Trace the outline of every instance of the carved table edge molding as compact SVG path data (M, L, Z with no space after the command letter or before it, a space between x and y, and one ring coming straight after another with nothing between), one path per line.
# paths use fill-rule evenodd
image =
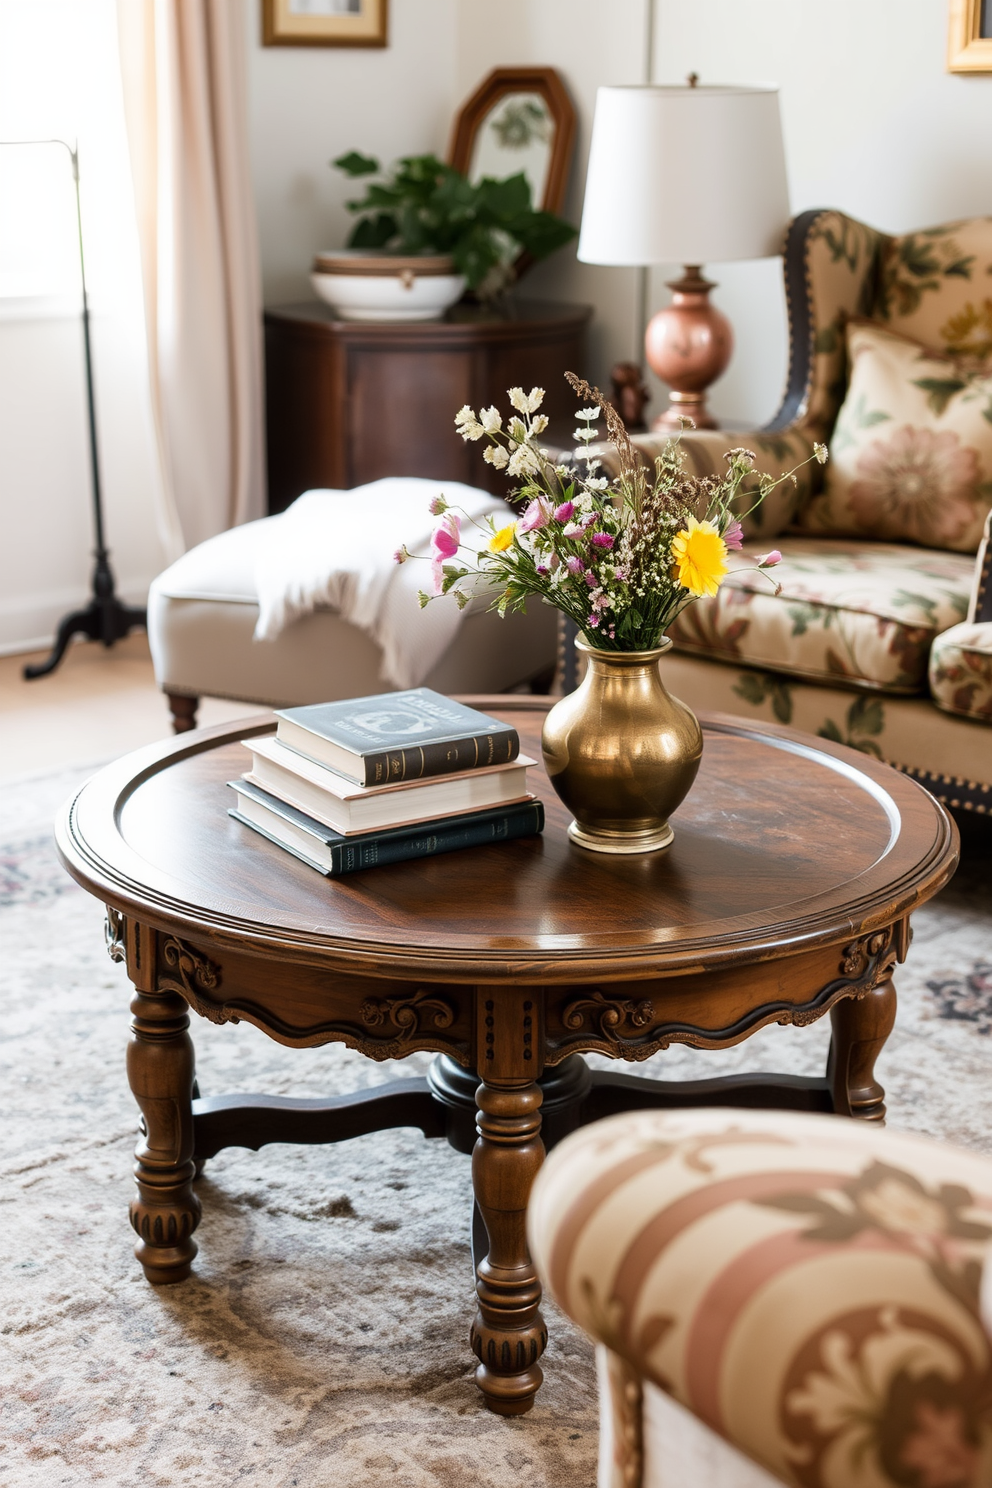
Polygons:
M154 990L179 995L196 1014L217 1025L249 1021L277 1040L296 1047L339 1041L378 1062L402 1057L419 1050L446 1053L467 1067L470 1063L468 1040L454 1041L430 1032L431 1027L440 1032L453 1026L460 1012L456 1003L433 988L418 988L395 996L365 997L359 1011L364 1028L350 1022L330 1021L302 1028L289 1024L270 1011L247 999L216 1000L209 995L221 988L222 968L203 952L174 935L156 931L157 949ZM128 919L112 906L107 906L105 936L108 953L113 961L127 962ZM370 1030L381 1027L392 1030L380 1038Z
M905 960L911 936L908 916L885 927L867 932L839 948L839 976L825 984L813 998L802 1004L766 1003L722 1030L674 1024L640 1034L656 1021L653 999L611 994L591 985L564 1006L561 1022L576 1035L548 1041L545 1062L550 1066L577 1052L594 1052L638 1063L676 1043L701 1048L721 1048L742 1042L759 1028L771 1023L804 1027L821 1019L840 999L861 999L890 977L895 964Z

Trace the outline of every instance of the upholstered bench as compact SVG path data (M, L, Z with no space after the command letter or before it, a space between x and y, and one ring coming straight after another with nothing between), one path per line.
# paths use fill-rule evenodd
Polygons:
M323 608L292 623L274 641L253 641L259 608L254 576L257 548L269 541L274 517L232 528L189 551L153 581L148 599L148 633L157 682L167 696L177 733L194 727L198 698L211 695L278 707L391 691L395 686L382 673L382 651L371 638L332 610ZM502 692L535 679L550 679L556 653L556 613L546 606L530 605L527 614L501 619L487 610L487 602L474 599L452 644L422 684L449 694Z

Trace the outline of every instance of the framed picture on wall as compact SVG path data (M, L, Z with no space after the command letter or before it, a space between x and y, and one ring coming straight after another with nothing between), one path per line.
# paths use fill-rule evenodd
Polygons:
M336 46L383 47L387 45L387 0L262 0L263 46Z
M957 73L992 72L992 0L950 0L950 20L947 71Z

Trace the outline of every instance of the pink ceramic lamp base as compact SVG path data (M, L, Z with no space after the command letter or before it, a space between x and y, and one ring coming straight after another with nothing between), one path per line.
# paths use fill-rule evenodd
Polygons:
M696 428L711 429L719 426L706 407L706 391L728 365L733 349L733 333L729 321L709 300L710 291L717 286L702 276L699 265L687 265L682 279L668 283L674 295L671 303L656 313L648 325L645 338L645 355L650 368L670 389L669 407L653 421L653 430L678 431L682 419L691 419Z

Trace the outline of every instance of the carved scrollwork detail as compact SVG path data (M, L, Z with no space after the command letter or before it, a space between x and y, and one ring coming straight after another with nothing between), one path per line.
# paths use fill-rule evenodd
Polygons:
M776 1020L781 1025L807 1026L821 1017L840 998L862 999L890 976L896 961L901 923L863 936L843 947L840 963L841 977L823 988L812 1004L789 1009Z
M184 999L198 1014L217 1024L241 1021L236 1014L210 1000L205 1000L201 994L214 992L220 987L221 969L207 957L176 937L166 937L161 945L161 955L166 967L174 969L175 975L159 974L156 990L175 993Z
M857 990L852 994L862 998L889 976L897 958L897 949L894 926L889 926L884 929L865 935L844 947L840 965L841 975L857 983Z
M105 932L105 941L108 954L114 962L126 962L126 921L119 911L108 905L106 909Z
M894 928L890 926L883 930L866 935L844 947L840 967L841 974L846 977L858 979L866 972L870 964L885 951L892 942Z
M450 1028L455 1021L456 1011L450 1002L428 989L418 989L414 994L382 999L367 999L361 1004L360 1015L367 1028L379 1029L388 1034L388 1043L398 1051L408 1045L423 1032L422 1021L437 1030Z
M561 1018L565 1027L576 1032L589 1025L593 1026L601 1037L613 1048L619 1050L626 1048L636 1034L650 1025L655 1016L654 1004L648 999L612 998L597 989L567 1004Z

